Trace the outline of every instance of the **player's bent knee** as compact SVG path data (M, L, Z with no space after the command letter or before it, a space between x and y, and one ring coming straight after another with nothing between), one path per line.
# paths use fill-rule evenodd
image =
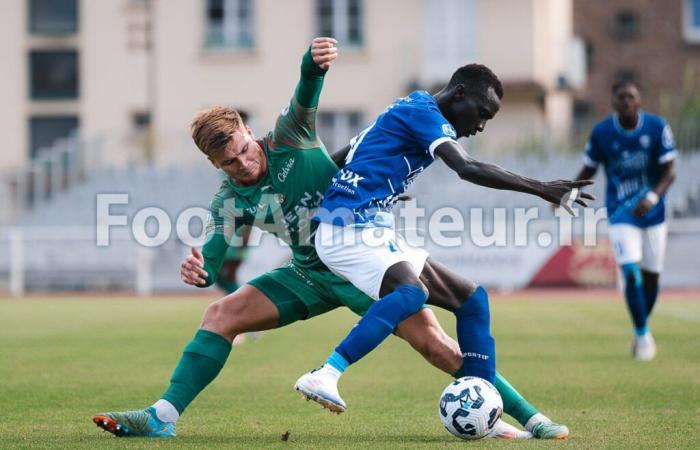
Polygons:
M246 331L245 303L244 299L234 293L229 295L214 302L209 305L206 310L202 321L201 328L208 330L232 339L237 335Z
M411 285L402 285L397 288L395 292L400 292L403 299L402 309L404 318L409 316L419 311L425 303L428 297L427 290L422 289L419 287Z

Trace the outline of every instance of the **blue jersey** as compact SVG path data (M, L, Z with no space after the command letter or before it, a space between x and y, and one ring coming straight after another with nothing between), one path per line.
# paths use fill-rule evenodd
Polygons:
M675 158L677 154L671 130L664 118L642 111L639 115L637 127L633 130L625 130L620 124L616 114L605 119L594 127L585 151L584 162L588 167L597 167L599 163L604 165L607 179L606 202L610 224L623 223L630 224L640 227L648 227L662 223L665 219L665 208L663 196L656 206L643 217L635 217L633 211L639 200L647 194L659 180L661 176L661 166Z
M441 113L434 98L426 91L416 91L405 97L397 100L384 111L373 124L368 127L352 140L345 166L334 176L325 194L321 207L315 216L315 220L338 225L363 225L372 223L377 213L390 211L396 202L398 197L420 173L434 161L433 153L436 147L446 141L456 142L456 131Z

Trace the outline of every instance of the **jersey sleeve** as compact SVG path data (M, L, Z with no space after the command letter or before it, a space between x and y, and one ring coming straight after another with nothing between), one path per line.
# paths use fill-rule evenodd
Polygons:
M664 121L662 123L662 129L659 143L657 147L657 153L656 157L659 164L665 164L675 159L678 154L675 145L673 134L670 125Z
M449 141L456 142L457 135L455 129L439 111L433 107L417 107L412 110L407 125L410 131L411 135L418 147L426 151L434 158L434 152L437 147L444 142Z
M596 129L594 129L591 134L585 148L583 157L583 161L585 166L591 168L597 168L600 163L604 161L603 153L598 140Z
M235 197L226 198L223 194L226 190L222 187L221 191L216 195L210 204L205 231L205 242L202 248L202 253L204 260L204 269L207 273L205 284L198 287L207 287L215 283L229 247L233 245L243 245L243 241L239 231L243 226L242 214L237 214L234 207Z
M293 97L278 117L273 134L273 146L284 145L299 148L309 148L321 146L316 133L316 113L326 71L314 63L309 49L302 59L301 75Z

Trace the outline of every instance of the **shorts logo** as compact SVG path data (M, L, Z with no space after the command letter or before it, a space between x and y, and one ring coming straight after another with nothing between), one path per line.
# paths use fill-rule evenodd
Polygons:
M453 138L457 138L456 132L454 128L451 124L442 124L442 133L447 136Z

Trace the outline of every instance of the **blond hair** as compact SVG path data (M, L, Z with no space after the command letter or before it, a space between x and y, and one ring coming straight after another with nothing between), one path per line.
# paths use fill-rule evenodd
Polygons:
M230 107L220 106L217 105L198 112L195 116L191 124L191 130L192 138L199 149L207 156L223 151L228 144L233 133L237 131L241 131L245 129L245 125L238 111Z

